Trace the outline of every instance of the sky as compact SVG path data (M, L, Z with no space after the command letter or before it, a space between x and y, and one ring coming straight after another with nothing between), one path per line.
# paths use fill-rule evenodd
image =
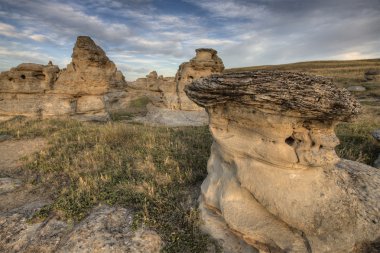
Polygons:
M77 35L90 35L97 44L103 48L108 56L123 73L128 81L144 76L153 70L165 76L174 76L180 64L192 58L195 54L195 49L203 47L216 49L226 68L286 63L315 60L345 60L369 58L380 58L380 0L195 0L97 0L67 1L17 0L0 0L0 71L4 71L24 62L46 64L50 59L62 69L71 61L71 54Z

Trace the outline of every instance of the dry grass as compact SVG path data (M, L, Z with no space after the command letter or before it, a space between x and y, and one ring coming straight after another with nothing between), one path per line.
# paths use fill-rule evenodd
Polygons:
M200 233L198 226L197 199L199 195L199 185L206 175L206 168L211 142L211 138L207 127L192 127L172 128L150 127L115 122L106 124L84 123L68 120L27 120L22 117L0 125L0 134L9 134L17 138L31 138L39 136L47 137L50 144L49 148L37 154L25 168L29 171L28 180L31 184L45 185L55 202L51 205L47 206L34 215L37 221L54 214L75 222L85 217L93 206L99 203L122 206L134 209L136 214L134 221L136 225L144 224L157 231L166 242L163 252L204 252L210 242L207 236Z

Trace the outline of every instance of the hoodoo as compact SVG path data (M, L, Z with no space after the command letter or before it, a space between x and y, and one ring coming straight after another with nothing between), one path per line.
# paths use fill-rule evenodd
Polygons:
M272 71L256 71L216 75L195 81L184 88L188 97L198 105L206 108L210 118L209 126L214 139L208 164L208 175L201 187L200 208L202 218L204 222L204 230L220 241L226 252L355 252L363 246L370 247L371 243L380 239L380 174L377 169L357 162L341 159L336 155L334 148L339 142L334 132L334 126L340 121L349 121L359 113L359 104L346 90L336 88L329 79L304 74Z
M163 98L163 103L166 107L171 109L178 110L193 111L202 110L202 108L198 106L190 100L189 100L184 91L185 86L193 81L198 79L204 77L210 76L211 74L220 73L224 70L224 66L222 61L217 55L217 51L213 49L200 48L196 50L196 56L189 61L182 63L179 67L175 77L174 85L170 87L168 86L162 86Z
M104 52L90 37L84 36L79 36L73 49L72 62L68 65L66 69L61 70L50 62L48 65L42 65L29 63L25 63L0 74L0 116L8 116L23 115L32 117L36 116L46 118L46 117L69 116L83 120L99 120L103 121L108 119L107 104L107 97L112 88L125 86L125 81L123 75L109 59Z

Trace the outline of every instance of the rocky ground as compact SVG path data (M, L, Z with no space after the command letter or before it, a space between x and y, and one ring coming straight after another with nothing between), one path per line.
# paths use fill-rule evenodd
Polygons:
M139 117L134 118L132 121L150 125L157 126L166 126L170 127L187 126L200 126L208 124L208 117L207 113L203 110L194 111L172 110L164 108L156 107L152 105L147 105L147 113L145 116Z
M44 207L51 202L48 189L27 182L25 172L21 170L22 158L37 152L43 152L48 142L42 138L23 140L14 140L9 136L3 134L0 138L0 252L7 252L159 252L162 245L161 238L154 231L143 229L132 229L133 212L125 208L100 205L94 208L89 216L76 225L61 219L59 215L53 214L43 220L35 213L43 214Z

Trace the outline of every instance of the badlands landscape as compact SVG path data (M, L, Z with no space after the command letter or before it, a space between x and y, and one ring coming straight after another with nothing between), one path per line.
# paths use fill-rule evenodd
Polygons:
M209 48L196 48L193 58L179 65L175 77L164 77L153 71L134 81L126 81L124 75L107 56L105 51L88 36L79 36L74 45L71 62L63 70L49 61L47 65L24 63L0 74L0 252L273 252L380 252L380 59L348 61L320 61L226 69L216 50Z

